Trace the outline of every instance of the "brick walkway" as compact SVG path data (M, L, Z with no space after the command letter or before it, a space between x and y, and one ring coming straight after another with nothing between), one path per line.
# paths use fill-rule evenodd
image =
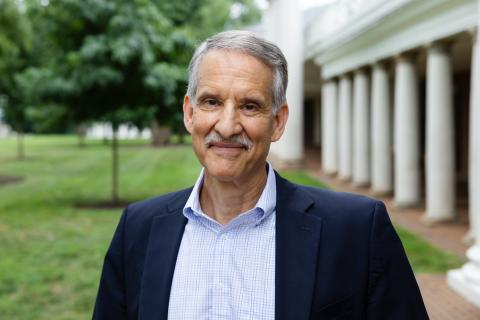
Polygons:
M446 283L444 275L421 274L416 276L427 309L431 320L476 320L480 319L480 310L468 302L449 288Z
M468 217L465 209L459 211L459 220L451 223L439 224L432 227L429 227L421 223L420 219L423 214L423 208L400 210L394 206L391 198L387 197L375 197L385 202L392 220L396 224L412 232L421 236L433 245L441 249L452 253L464 259L467 246L462 240L468 231ZM447 286L444 274L417 274L416 277L430 317L433 320L480 320L480 310L470 303ZM311 174L334 189L340 191L352 192L372 196L368 189L359 188L355 188L349 183L343 183L336 179L325 175L320 172L319 157L315 155L307 154L306 165Z

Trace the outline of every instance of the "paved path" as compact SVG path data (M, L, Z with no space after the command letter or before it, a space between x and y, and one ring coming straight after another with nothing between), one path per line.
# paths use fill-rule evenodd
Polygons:
M416 276L427 309L431 320L476 320L480 319L480 310L468 302L449 288L446 284L445 279L445 275L439 275L421 274Z
M392 220L396 224L416 234L421 236L433 245L443 250L448 251L464 259L467 246L462 240L468 231L468 218L465 210L460 211L458 221L451 223L439 224L431 227L421 224L420 219L425 209L422 208L403 210L394 207L391 197L380 197L379 199L385 202ZM480 320L480 309L471 304L447 286L444 274L417 274L416 277L430 317L433 320ZM349 183L343 183L331 177L325 175L320 172L319 158L307 156L306 165L311 174L334 189L340 191L352 192L372 196L368 189L363 189L355 188Z

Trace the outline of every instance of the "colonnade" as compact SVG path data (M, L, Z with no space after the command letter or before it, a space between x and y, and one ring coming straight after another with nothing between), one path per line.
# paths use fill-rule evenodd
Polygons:
M399 55L392 60L394 64L394 87L391 93L388 62L380 61L368 67L363 67L327 80L323 86L323 170L329 174L338 174L339 179L351 181L355 186L369 186L374 193L380 195L393 194L395 203L399 207L409 207L418 206L422 198L421 179L420 118L418 83L414 53L407 52ZM455 162L452 69L448 43L436 42L427 47L426 130L425 180L426 184L426 211L423 219L429 223L455 219Z
M322 113L323 121L322 144L322 167L325 172L357 186L368 186L375 195L392 194L396 207L417 207L423 199L421 181L425 180L425 212L422 218L424 223L431 224L443 221L450 221L456 218L455 133L452 64L450 54L451 41L436 41L425 47L426 53L425 154L421 152L421 137L419 84L416 65L417 57L416 52L405 52L386 61L382 61L340 74L324 81L322 92ZM469 261L463 268L449 272L448 283L480 307L480 129L478 125L480 121L480 51L476 40L472 53L472 67L470 108L469 157L469 211L471 232L476 244L467 253ZM390 69L395 74L390 78ZM426 168L422 172L422 162Z
M321 57L322 70L330 75L322 83L321 139L322 151L322 168L324 172L360 187L369 187L375 195L392 195L396 207L419 207L425 196L425 212L422 221L429 224L456 219L455 135L452 63L450 57L451 40L433 41L421 50L426 50L426 73L425 102L420 103L419 82L417 72L417 51L408 51L349 70L342 70L342 63L354 64L355 58L351 51L347 56L335 57L327 54ZM272 145L271 154L289 163L299 162L303 154L303 109L294 106L302 106L304 45L303 41L306 30L302 14L297 1L283 0L270 0L266 18L266 37L278 44L284 51L289 63L290 82L287 93L291 114L282 140ZM447 278L448 283L480 308L480 94L480 48L477 33L472 53L469 123L468 169L469 211L470 234L475 243L467 252L469 261L461 269L449 271ZM444 31L435 33L425 29L427 35L411 42L418 44L443 34L450 37L461 30L435 24ZM322 48L323 44L313 49L323 53L328 52L328 48ZM408 45L393 45L392 52ZM384 55L390 48L378 45ZM358 59L364 59L370 50L366 50ZM475 25L480 26L480 12ZM476 0L478 9L480 0ZM470 10L461 10L465 14Z

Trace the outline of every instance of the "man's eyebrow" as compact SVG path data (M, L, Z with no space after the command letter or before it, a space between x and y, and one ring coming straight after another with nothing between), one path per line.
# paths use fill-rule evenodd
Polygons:
M220 97L221 96L217 94L209 91L203 91L205 92L201 92L201 94L197 96L196 100L199 101L201 101L206 98L212 98L219 99Z
M260 97L254 96L249 96L239 99L239 102L243 104L252 103L256 104L260 106L265 106L267 105L267 101L264 99Z

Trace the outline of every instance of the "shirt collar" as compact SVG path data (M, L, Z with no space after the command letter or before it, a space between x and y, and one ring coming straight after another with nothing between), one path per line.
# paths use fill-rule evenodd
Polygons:
M259 199L256 204L252 209L247 211L248 212L255 210L259 211L259 215L256 224L260 223L275 211L276 201L276 177L272 166L268 161L267 163L268 167L267 180L266 184ZM199 196L204 179L205 170L203 167L200 174L184 207L183 212L184 216L189 220L195 217L193 216L206 218L209 220L213 220L205 214L201 208Z

